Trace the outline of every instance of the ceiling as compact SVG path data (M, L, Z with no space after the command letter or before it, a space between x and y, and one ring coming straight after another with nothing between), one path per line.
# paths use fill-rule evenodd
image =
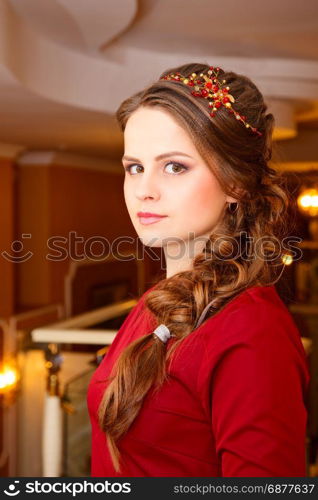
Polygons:
M116 157L122 147L122 137L114 118L115 110L123 99L157 78L163 69L191 61L200 61L241 72L252 78L282 121L288 116L293 137L303 130L318 130L318 1L312 0L300 1L228 0L224 3L211 0L115 0L21 0L0 0L0 142L21 145L30 150L63 150L99 156Z

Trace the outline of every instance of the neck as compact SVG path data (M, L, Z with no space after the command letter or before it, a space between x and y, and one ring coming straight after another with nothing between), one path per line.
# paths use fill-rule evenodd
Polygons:
M179 242L174 242L169 244L164 247L165 260L166 264L166 278L169 278L178 273L188 271L193 269L193 261L196 256L202 252L209 238L209 233L199 237L195 239Z

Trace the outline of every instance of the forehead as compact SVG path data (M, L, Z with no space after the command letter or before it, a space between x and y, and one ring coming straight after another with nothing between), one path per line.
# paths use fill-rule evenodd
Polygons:
M165 150L185 150L189 153L195 154L196 150L191 138L188 133L169 112L162 108L146 107L140 107L130 116L127 122L124 134L125 142L125 150L127 154L140 153L140 150L152 149L155 155L165 152Z

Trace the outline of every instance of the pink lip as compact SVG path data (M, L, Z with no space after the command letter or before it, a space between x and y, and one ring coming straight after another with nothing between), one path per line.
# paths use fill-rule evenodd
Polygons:
M143 225L147 225L152 224L156 222L158 222L167 216L151 217L148 214L147 216L141 217L139 217L139 222Z
M142 218L149 217L155 217L157 218L162 217L166 217L165 215L155 214L156 213L142 212L138 212L137 215L139 217L144 217Z

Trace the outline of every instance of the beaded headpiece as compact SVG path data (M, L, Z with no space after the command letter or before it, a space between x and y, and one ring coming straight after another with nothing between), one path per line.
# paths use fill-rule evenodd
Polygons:
M198 75L194 73L187 77L180 74L181 72L171 73L160 78L162 79L180 82L194 89L190 92L193 96L208 99L208 104L211 109L210 116L214 117L216 112L222 105L226 107L231 115L232 114L248 128L253 132L261 136L264 135L257 129L246 122L246 116L242 115L233 109L231 104L235 102L235 98L229 93L230 87L225 85L227 80L223 79L221 83L218 77L221 68L210 66L207 74L201 73Z

